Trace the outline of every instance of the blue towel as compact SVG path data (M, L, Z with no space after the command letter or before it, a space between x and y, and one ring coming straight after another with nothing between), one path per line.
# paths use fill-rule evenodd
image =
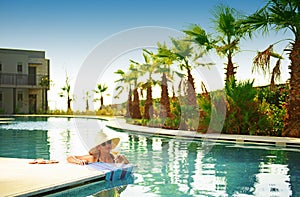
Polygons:
M132 176L133 166L132 164L120 164L110 163L97 162L93 163L89 163L88 166L93 167L91 168L98 170L103 171L107 174L106 175L105 179L108 181L114 181L119 180L126 179L130 176Z

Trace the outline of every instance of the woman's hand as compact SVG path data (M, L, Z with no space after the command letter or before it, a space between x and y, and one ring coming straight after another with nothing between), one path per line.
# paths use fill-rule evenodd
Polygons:
M129 162L125 156L121 154L118 154L115 158L115 162L118 163L128 164Z
M84 159L81 159L77 160L78 164L81 165L87 165L88 163L88 161Z
M77 164L80 165L87 165L89 162L90 156L69 156L67 159L68 162L71 163Z

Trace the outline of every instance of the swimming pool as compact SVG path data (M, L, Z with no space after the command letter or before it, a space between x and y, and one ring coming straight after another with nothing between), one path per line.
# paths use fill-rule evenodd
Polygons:
M138 135L132 133L118 132L122 139L121 150L131 162L139 166L135 168L134 181L121 191L121 196L246 196L300 196L300 166L300 150L275 147L276 146L240 145L233 143L214 143L212 148L208 151L204 150L201 141L192 141L152 136ZM69 154L86 154L86 150L78 135L76 122L79 119L67 118L41 117L37 118L29 117L22 117L15 120L12 124L0 125L0 157L37 158L54 159L64 161ZM105 192L113 191L99 191L106 188L104 181L83 186L64 193L52 195L66 195L74 193L83 196L99 196ZM86 125L98 124L104 126L106 121L94 119L87 119L81 118L80 121ZM86 132L93 129L86 127Z

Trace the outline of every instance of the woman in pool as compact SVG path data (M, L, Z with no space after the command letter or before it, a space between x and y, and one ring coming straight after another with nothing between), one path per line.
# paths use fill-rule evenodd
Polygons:
M124 155L119 154L113 155L111 151L116 148L120 141L120 138L116 137L109 137L102 129L100 132L96 134L95 139L95 145L89 150L89 154L88 155L78 156L71 156L67 157L67 161L70 163L78 164L80 165L84 165L90 163L96 162L115 163L119 163L128 164L129 162Z

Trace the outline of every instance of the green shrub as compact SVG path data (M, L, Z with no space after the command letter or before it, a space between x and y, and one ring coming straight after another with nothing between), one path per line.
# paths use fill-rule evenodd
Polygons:
M288 95L289 88L285 85L280 85L282 86L276 86L275 88L271 90L269 86L265 87L262 87L258 89L258 99L261 103L264 101L277 107L282 107L282 103L286 102L286 99Z
M227 110L226 119L224 124L223 133L239 134L243 134L258 135L267 131L272 127L272 123L271 123L268 115L265 111L261 109L260 103L257 98L257 90L253 86L253 82L248 81L236 83L235 81L231 81L225 85L227 97Z
M166 118L164 122L164 124L163 128L172 129L178 129L180 123L180 119L178 118Z
M149 122L148 126L154 127L158 127L162 128L163 126L164 120L162 118L158 117L154 118L153 118L149 120Z
M281 136L284 125L284 117L286 114L286 109L279 106L279 107L274 104L269 104L268 102L264 101L263 101L260 106L260 108L261 112L265 113L268 118L269 119L264 122L268 122L269 124L267 128L263 131L259 131L258 135L278 136ZM265 120L263 120L259 121L262 122Z

